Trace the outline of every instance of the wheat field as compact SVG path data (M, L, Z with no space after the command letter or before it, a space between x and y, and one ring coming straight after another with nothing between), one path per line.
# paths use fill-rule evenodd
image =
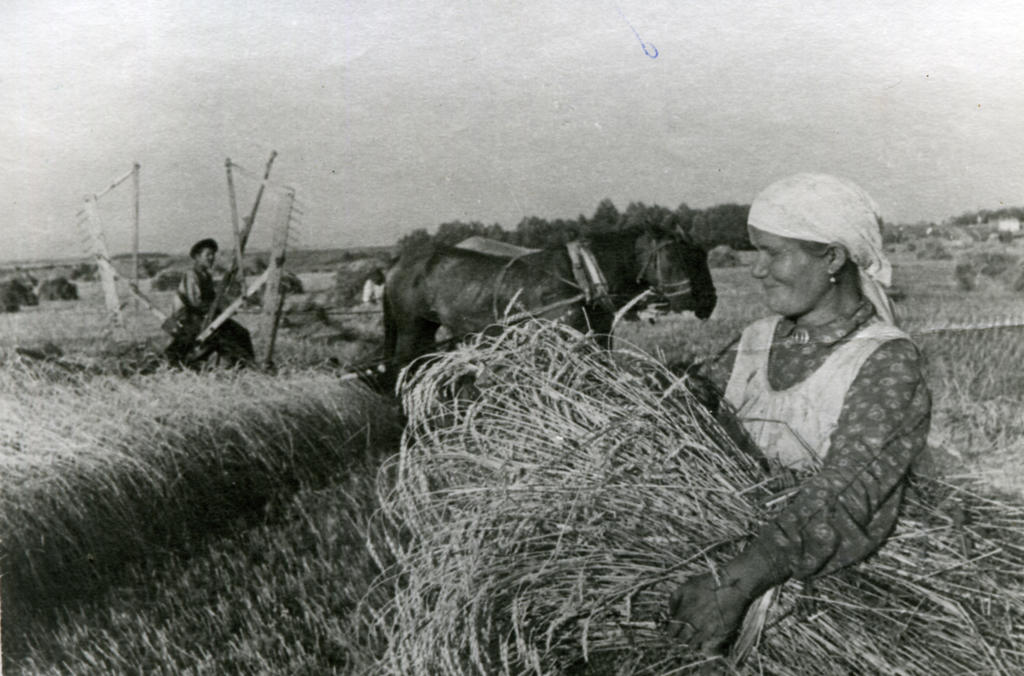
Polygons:
M4 413L0 489L4 584L4 668L9 673L352 673L359 665L349 616L370 587L380 565L368 552L380 466L396 447L398 419L392 403L355 385L339 383L333 366L366 354L378 326L369 318L357 327L364 344L312 342L299 331L282 331L279 374L245 373L195 374L164 370L141 376L109 368L133 342L158 352L162 340L154 320L140 311L126 334L109 330L98 288L86 286L82 302L47 303L18 315L0 315L0 390ZM948 472L979 475L991 486L1018 495L1024 493L1024 381L1022 327L1005 325L1024 320L1020 292L992 283L970 292L958 288L953 261L923 260L905 252L895 257L896 283L904 293L898 310L926 356L934 410L930 440L938 463ZM666 361L704 357L726 343L746 322L758 316L760 301L744 267L713 269L719 292L719 308L707 322L673 315L620 328L619 339ZM76 376L16 358L13 346L59 345L68 362L95 367Z

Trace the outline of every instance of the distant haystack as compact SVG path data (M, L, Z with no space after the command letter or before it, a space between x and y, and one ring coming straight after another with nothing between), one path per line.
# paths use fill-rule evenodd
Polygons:
M304 287L299 277L291 271L283 270L281 274L279 291L284 296L296 295L304 293ZM236 278L231 283L228 290L228 296L232 298L239 297L243 292L242 281ZM261 306L265 287L261 287L254 295L250 297L250 303ZM254 277L259 273L253 274L247 271L246 289L252 282ZM260 271L266 270L265 266Z
M78 300L79 298L77 286L65 277L61 276L54 278L45 280L39 285L37 293L39 299L51 301L62 300Z
M172 291L176 289L180 283L184 273L180 270L165 270L152 280L151 285L152 290L157 291Z
M244 272L246 276L257 276L263 272L269 266L264 256L258 256L245 262L244 267Z
M140 260L139 268L139 275L140 279L152 278L156 276L163 267L163 263L161 260L150 258Z
M8 283L0 283L0 306L3 312L8 313L16 312L20 310L21 304L15 292L13 292Z
M279 291L284 296L296 295L304 293L304 288L302 282L296 274L286 270L281 272ZM263 294L266 287L262 287L255 297L255 301L262 306Z
M916 257L923 260L949 260L953 259L953 255L943 243L940 239L929 238L922 241L920 246L917 250Z
M96 281L99 277L97 264L93 263L82 262L78 264L70 271L69 276L70 280L83 281Z
M287 295L301 294L304 293L304 287L299 277L294 273L290 271L283 271L281 276L280 287L281 293Z
M2 304L4 312L17 312L21 307L38 305L38 298L29 285L24 281L19 278L13 278L0 283L0 304Z
M962 291L972 291L985 288L1022 290L1018 286L1023 286L1024 270L1021 266L1021 260L1019 256L999 250L969 252L957 257L954 273L958 288Z

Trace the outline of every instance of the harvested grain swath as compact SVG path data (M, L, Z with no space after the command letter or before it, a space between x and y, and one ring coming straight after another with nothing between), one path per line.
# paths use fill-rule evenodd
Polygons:
M371 653L368 671L398 674L533 673L685 673L703 661L666 638L662 626L669 591L685 576L704 572L737 551L767 512L759 507L769 494L761 467L737 449L686 388L656 361L636 351L601 352L582 336L563 326L540 323L509 328L497 338L480 338L422 368L407 384L404 401L409 419L400 455L381 481L382 526L390 539L380 561L395 561L366 602L363 617ZM872 561L809 586L791 582L781 589L760 641L744 664L769 673L1010 673L1024 669L1024 537L1024 510L965 480L957 484L921 483L898 533Z
M58 373L10 364L0 370L0 565L3 571L5 621L12 606L53 606L84 592L102 590L126 562L230 527L237 517L256 514L268 500L304 485L317 485L336 475L350 457L398 436L384 401L357 385L340 383L330 374L298 373L272 378L257 372L196 373L168 371L131 379Z

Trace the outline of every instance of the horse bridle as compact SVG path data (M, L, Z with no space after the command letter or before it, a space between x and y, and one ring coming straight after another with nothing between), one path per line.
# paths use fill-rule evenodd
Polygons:
M659 252L675 243L672 239L661 242L649 250L635 280L636 284L642 282L645 274L650 267L653 258L656 284L650 285L661 301L669 301L676 297L691 293L692 284L688 276L680 282L663 283L662 268ZM502 315L497 305L498 291L506 273L513 265L531 254L523 254L512 258L504 265L495 280L492 291L492 312L496 317ZM573 297L570 302L575 302L582 297ZM570 280L563 280L570 284L576 285ZM553 305L552 307L564 304L560 302ZM552 308L545 306L544 311Z
M661 259L658 253L664 248L673 245L672 239L662 242L648 251L646 258L635 279L636 284L643 281L645 273L651 265L652 257L654 261L654 269L656 284L652 285L653 290L665 300L690 293L692 285L688 275L685 279L679 282L663 283Z

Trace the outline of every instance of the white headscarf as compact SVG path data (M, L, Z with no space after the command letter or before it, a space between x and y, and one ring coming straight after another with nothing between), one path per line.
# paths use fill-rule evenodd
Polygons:
M884 290L891 282L892 267L883 250L879 209L873 199L857 185L847 180L824 174L801 173L780 180L767 187L754 200L749 211L748 225L777 236L829 244L837 243L845 247L859 271L861 291L876 309L879 317L888 324L895 325L894 308Z

